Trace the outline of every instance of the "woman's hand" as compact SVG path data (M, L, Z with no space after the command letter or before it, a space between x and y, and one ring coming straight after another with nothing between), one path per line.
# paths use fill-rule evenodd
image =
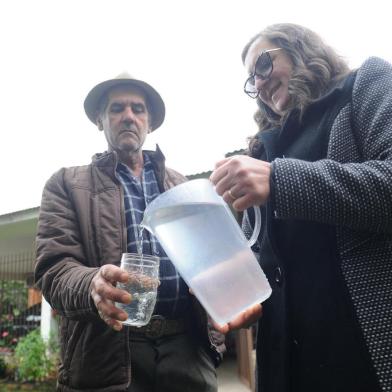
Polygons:
M118 331L122 329L122 325L121 321L125 321L128 316L126 312L115 306L114 302L118 302L127 304L131 302L133 296L125 291L115 287L117 282L128 283L128 273L115 265L107 264L100 268L95 276L93 277L90 288L91 295L98 311L98 313L102 320L112 328Z
M221 160L215 165L215 169L209 178L215 186L218 194L221 195L226 202L232 205L235 210L242 211L255 205L264 205L267 201L270 195L270 178L271 170L270 163L243 155L238 155Z
M228 333L230 331L239 329L244 328L248 328L258 320L262 315L262 304L256 304L240 314L234 319L227 324L221 325L213 321L213 325L216 330L224 334Z

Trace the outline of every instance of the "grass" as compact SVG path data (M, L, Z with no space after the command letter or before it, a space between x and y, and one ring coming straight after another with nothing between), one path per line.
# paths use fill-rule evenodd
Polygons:
M30 391L39 392L51 392L55 391L56 385L56 381L54 380L41 383L22 383L8 382L4 380L0 380L0 392L7 392L11 391L18 392Z

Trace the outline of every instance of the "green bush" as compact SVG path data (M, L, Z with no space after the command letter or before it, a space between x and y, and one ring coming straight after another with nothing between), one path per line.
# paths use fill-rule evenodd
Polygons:
M46 379L53 373L54 367L57 365L50 359L48 353L47 346L41 336L39 329L37 329L32 331L20 340L17 345L15 351L15 359L17 366L17 372L16 377L19 381L38 382Z
M26 309L27 305L27 289L25 281L11 280L0 280L0 322L7 324L13 317L17 317L21 312Z
M6 372L7 368L6 364L3 358L1 356L0 359L0 378L4 378L6 376Z

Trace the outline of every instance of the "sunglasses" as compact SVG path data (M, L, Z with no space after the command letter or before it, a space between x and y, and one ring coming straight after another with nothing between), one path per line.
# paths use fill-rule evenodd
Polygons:
M255 76L263 80L267 80L270 76L273 70L273 62L269 53L275 51L282 49L280 48L275 48L273 49L263 50L256 60L254 71L252 75L246 80L244 87L244 92L250 97L254 99L258 96L259 92L256 88L255 83Z

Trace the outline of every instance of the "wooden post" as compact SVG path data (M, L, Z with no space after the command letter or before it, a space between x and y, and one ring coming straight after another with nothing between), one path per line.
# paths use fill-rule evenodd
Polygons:
M36 288L32 287L29 287L28 290L28 308L36 304L41 303L42 299L42 295L40 290Z
M249 387L251 391L255 391L255 364L253 352L253 339L252 328L248 329L240 329L237 333L236 343L237 359L239 377L243 383Z

